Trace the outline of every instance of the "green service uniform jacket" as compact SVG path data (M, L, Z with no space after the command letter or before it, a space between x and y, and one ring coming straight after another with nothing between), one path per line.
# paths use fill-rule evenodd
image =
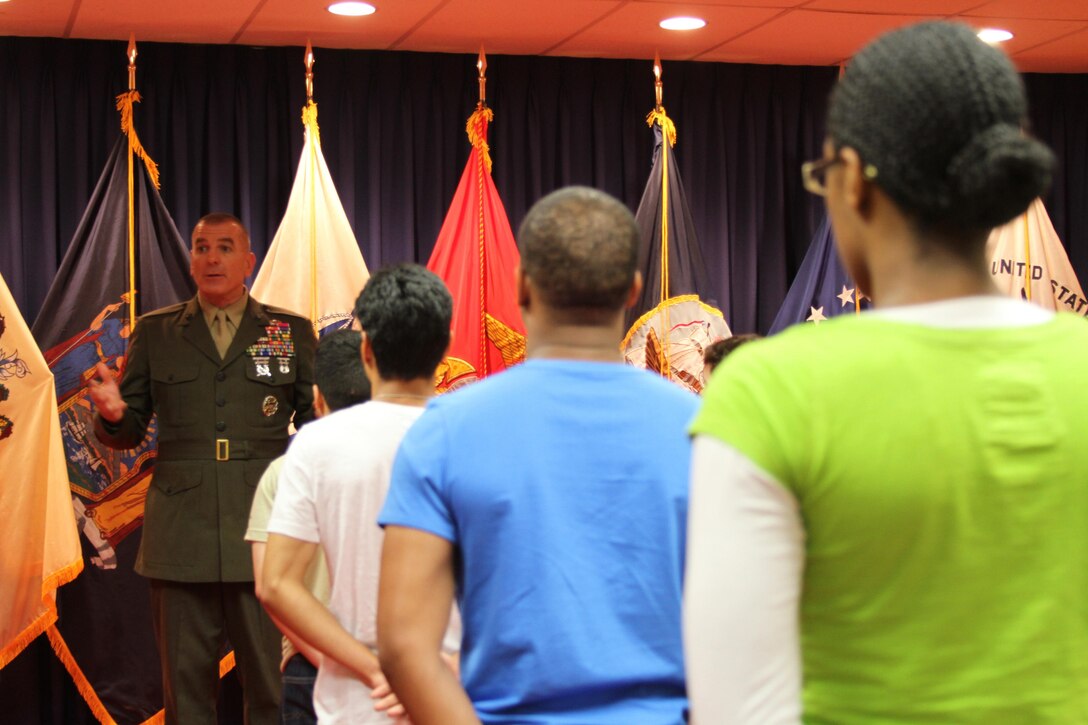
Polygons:
M251 299L225 358L220 358L196 297L188 301L154 311L139 318L131 340L119 390L128 407L122 420L114 425L96 416L95 429L99 439L113 448L126 449L140 444L150 425L157 425L158 453L146 499L142 540L134 569L146 577L180 582L253 581L251 550L243 538L255 489L267 464L287 449L289 423L300 426L313 418L313 369L316 341L309 320Z

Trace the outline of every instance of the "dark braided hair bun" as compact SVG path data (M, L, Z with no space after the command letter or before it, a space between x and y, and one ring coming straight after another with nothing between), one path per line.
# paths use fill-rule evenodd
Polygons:
M1046 146L1025 134L1027 104L1021 79L1004 52L983 43L967 25L931 21L888 33L867 46L856 56L832 95L827 130L836 147L849 146L857 150L864 163L877 168L876 183L906 212L924 224L955 230L980 230L1003 224L1024 211L1032 200L1048 189L1055 158Z

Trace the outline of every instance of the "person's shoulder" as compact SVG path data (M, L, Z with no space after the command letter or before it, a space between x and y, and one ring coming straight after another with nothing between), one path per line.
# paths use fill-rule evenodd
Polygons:
M185 311L191 301L183 301L156 309L143 314L139 319L141 321L155 321L176 316Z
M628 365L620 365L617 374L625 377L627 383L638 396L639 400L645 401L649 398L655 400L654 406L669 405L682 410L693 409L698 406L699 397L694 393L678 384L668 380L651 371Z
M254 301L265 315L294 323L304 323L309 324L309 319L301 314L291 310L273 305L264 303L254 299Z

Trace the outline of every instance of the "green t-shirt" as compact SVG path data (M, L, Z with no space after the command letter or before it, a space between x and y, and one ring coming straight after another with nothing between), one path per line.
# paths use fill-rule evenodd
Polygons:
M286 456L281 456L270 462L260 480L255 494L244 540L252 542L267 542L268 538L267 528L273 509L281 471ZM330 596L331 586L328 570L323 551L318 548L304 578L304 585L318 600L327 605ZM297 653L297 649L285 635L282 639L282 650L281 671L290 658Z
M736 351L716 372L691 432L722 439L781 482L798 499L806 538L801 614L804 722L877 725L897 723L995 724L1088 723L1088 437L1082 431L1088 409L1088 387L1082 378L1088 358L1088 322L1073 315L1059 315L1045 324L997 329L944 329L862 315L795 330Z

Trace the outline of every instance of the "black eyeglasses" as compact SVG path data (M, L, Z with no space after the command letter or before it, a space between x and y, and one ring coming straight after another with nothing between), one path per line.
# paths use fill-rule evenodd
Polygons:
M844 160L837 153L836 156L803 163L801 167L802 180L805 190L819 196L827 196L826 175L830 168ZM871 164L865 164L863 168L863 175L866 180L873 181L877 176L877 168Z
M841 156L837 155L833 157L802 163L801 172L804 188L811 193L820 196L827 196L826 175L831 167L843 161Z

